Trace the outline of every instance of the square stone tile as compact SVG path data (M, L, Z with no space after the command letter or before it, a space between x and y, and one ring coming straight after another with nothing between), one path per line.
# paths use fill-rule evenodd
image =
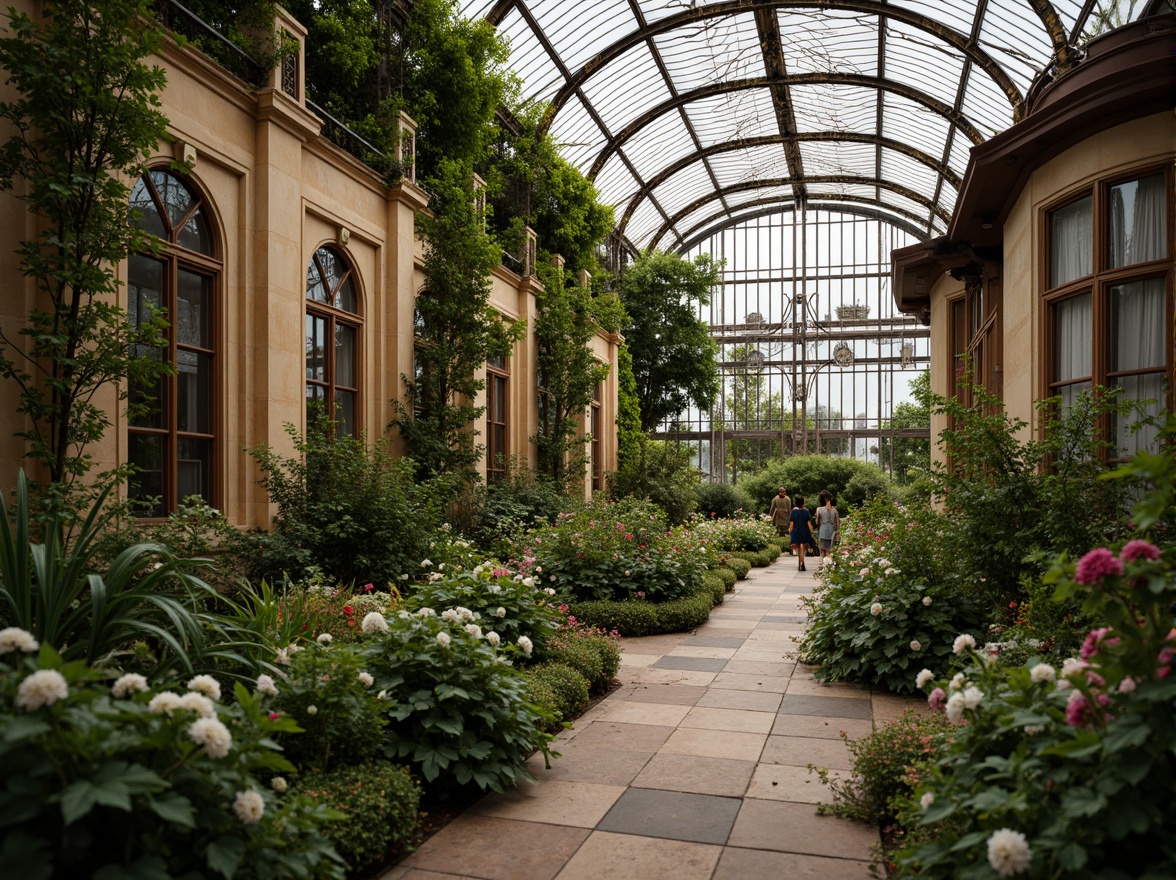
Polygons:
M674 731L674 727L625 723L609 721L595 721L577 733L573 741L577 746L612 750L633 751L658 750Z
M658 752L667 753L757 761L767 738L766 734L710 730L695 728L678 728L667 740Z
M601 703L602 711L599 717L603 720L633 724L669 726L678 726L691 707L678 704L663 704L644 701L629 701L610 698Z
M730 659L737 649L729 648L702 647L683 644L678 646L667 656L672 657L690 657L714 659Z
M870 862L844 859L781 853L732 847L725 847L711 880L875 880L870 868Z
M662 654L667 653L687 638L686 634L667 634L650 636L621 638L620 645L623 651L640 654Z
M917 715L929 715L931 711L924 696L919 696L908 698L885 694L874 694L872 698L873 714L875 722L880 725L900 719L908 708L913 709Z
M552 880L590 834L589 829L496 818L465 813L438 832L401 863L407 867L490 880L516 880L523 877L533 880Z
M655 749L639 750L629 750L613 748L603 749L580 745L575 741L555 744L560 757L551 759L549 768L545 768L542 754L533 755L527 762L527 768L539 781L554 780L589 782L604 785L628 786L655 753Z
M773 623L798 624L803 625L807 623L807 616L800 614L793 614L789 615L785 614L774 613L763 616L761 620L762 624Z
M716 675L712 687L719 688L759 691L781 694L785 693L789 680L787 676L777 676L728 672L724 671Z
M778 714L771 733L775 735L840 739L843 731L850 740L856 740L873 732L873 724L870 720L819 716Z
M770 655L778 659L770 660L755 660L741 659L737 656L729 660L722 671L736 673L756 675L766 675L782 677L791 677L796 664L784 660L778 655Z
M730 846L867 861L872 859L872 847L880 844L878 828L836 817L818 815L815 805L748 798L744 802L728 841Z
M622 668L629 667L640 667L652 665L661 655L657 654L639 654L622 652L620 659L620 665Z
M380 876L377 880L480 880L480 878L464 875L448 873L443 874L431 871L421 870L401 866L397 866L390 871Z
M741 638L724 635L701 634L690 637L681 644L686 646L725 648L732 648L737 649L743 646L745 640Z
M652 702L668 704L692 705L708 691L705 686L665 684L641 682L624 685L608 697L611 699L620 699L639 702Z
M679 724L679 728L696 728L756 733L769 733L776 717L772 712L696 706L690 709Z
M592 833L565 868L558 876L558 880L601 880L605 878L639 877L643 880L709 880L723 849L714 845L601 831Z
M754 761L659 753L645 767L633 782L634 787L648 788L732 797L743 797L756 766Z
M832 790L826 785L822 783L816 771L803 767L780 764L759 763L747 791L747 797L769 800L816 804L833 802ZM839 771L830 771L830 776L845 776Z
M804 631L805 625L805 619L799 618L790 621L780 620L769 620L765 618L760 621L756 626L754 632L757 633L769 632L800 633Z
M627 673L627 679L632 682L674 684L708 686L713 682L717 673L691 670L666 669L653 666L634 668Z
M787 695L843 697L870 700L870 691L862 686L842 682L830 683L823 682L814 678L809 674L798 671L793 675L787 691Z
M697 700L696 705L710 708L739 709L760 712L776 712L782 700L782 695L765 692L715 688L709 690Z
M598 830L719 845L725 844L742 802L738 799L688 793L672 792L653 789L629 788L598 825Z
M653 665L659 668L681 670L689 670L709 672L720 672L728 661L724 658L715 659L698 657L680 656L673 654L663 656Z
M469 809L470 814L589 828L594 827L626 790L625 786L606 785L579 781L565 781L541 778L536 782L521 781L517 788L506 792L488 794Z
M726 637L738 637L747 638L752 632L755 626L752 622L744 620L725 620L719 616L710 619L698 628L699 634L714 634Z
M871 701L849 697L803 696L786 694L778 711L782 714L795 714L868 720L872 719Z
M760 758L760 763L784 764L804 767L810 764L821 768L849 771L853 770L853 758L844 740L831 738L775 735L769 737Z

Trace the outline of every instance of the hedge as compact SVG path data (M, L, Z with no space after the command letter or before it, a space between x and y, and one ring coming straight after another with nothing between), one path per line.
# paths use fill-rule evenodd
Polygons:
M571 609L571 613L579 620L589 625L611 630L615 629L625 636L640 636L687 631L705 623L714 604L712 590L708 587L689 597L656 604L639 600L626 600L622 601L598 600L577 603Z

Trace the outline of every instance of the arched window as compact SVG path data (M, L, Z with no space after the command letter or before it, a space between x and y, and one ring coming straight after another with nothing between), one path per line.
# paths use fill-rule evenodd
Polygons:
M215 428L217 295L222 264L217 257L213 231L205 201L186 181L166 171L152 170L138 179L131 193L132 223L159 238L162 244L157 254L131 254L127 261L128 315L136 327L163 309L169 323L164 347L139 346L137 356L162 360L174 366L175 374L129 388L131 402L137 405L128 427L128 460L137 470L129 482L128 497L143 504L142 516L163 517L189 496L199 496L214 505L217 458Z
M324 245L316 251L308 267L306 293L306 394L308 423L318 413L327 413L336 421L339 432L354 436L358 430L357 410L359 386L359 355L360 323L352 271L341 254Z

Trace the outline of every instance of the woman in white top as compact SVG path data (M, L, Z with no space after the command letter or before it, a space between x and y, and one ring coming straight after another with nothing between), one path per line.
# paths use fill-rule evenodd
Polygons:
M840 523L839 513L834 503L832 495L828 490L823 490L819 496L820 504L815 513L815 520L818 531L817 538L822 560L831 557L833 544L839 539Z

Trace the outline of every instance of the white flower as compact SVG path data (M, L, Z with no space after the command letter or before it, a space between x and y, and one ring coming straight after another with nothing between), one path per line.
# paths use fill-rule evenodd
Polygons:
M948 698L945 709L945 713L949 721L954 724L959 724L963 718L963 713L965 706L965 701L962 693L956 692Z
M58 670L43 669L32 673L22 681L18 689L17 705L28 710L35 710L67 698L69 694L68 682Z
M428 559L423 559L420 564L422 568L426 568L431 566L434 564Z
M227 727L218 719L214 717L203 717L198 719L189 727L187 732L190 739L204 748L205 752L212 758L223 758L227 756L231 748L232 742L231 734Z
M925 792L920 799L920 805L923 810L927 809L935 802L935 795L931 792Z
M8 627L0 631L0 655L6 654L12 651L17 650L28 653L38 650L39 644L32 634L18 627Z
M473 570L473 575L480 575L485 569L483 565L477 565Z
M532 577L525 577L522 581L523 585L529 587L534 587L535 583L535 579Z
M924 668L918 674L915 681L917 687L921 689L930 681L935 677L931 670Z
M459 616L459 619L463 621L473 621L479 618L480 614L476 613L465 607L459 606L456 610Z
M259 822L265 810L265 803L260 793L254 790L237 792L234 802L233 808L236 815L243 824L255 824Z
M1033 666L1030 670L1030 677L1033 682L1053 682L1056 678L1056 671L1050 664L1040 663Z
M862 568L859 573L860 577L865 577L869 575L869 573L870 573L868 568Z
M453 609L448 609L443 611L440 616L442 620L453 623L457 623L459 619L457 612Z
M870 610L871 615L876 616L882 612L883 607L880 603L876 602L871 605Z
M542 569L543 570L541 566L536 566L535 569L536 573L542 573Z
M329 633L324 632L319 635L316 640L320 644L327 645L331 644L333 640L333 636Z
M1023 833L1003 828L993 833L987 844L987 855L989 863L998 874L1004 877L1013 876L1027 870L1031 864L1032 856L1031 849Z
M149 689L147 679L142 675L135 673L127 673L117 679L111 689L112 695L117 699L124 699L136 692L145 692Z
M1130 693L1135 691L1137 682L1133 677L1127 676L1122 679L1118 687L1118 691L1121 693Z
M363 619L361 623L361 630L367 634L373 634L388 632L388 626L387 622L381 613L374 611L367 614Z
M376 696L376 700L382 702L388 699L388 690L381 690Z
M545 588L544 592L550 596L554 596L557 592L552 588ZM551 580L555 581L555 576L552 574Z
M221 696L221 688L216 679L209 675L199 675L191 679L187 684L188 690L203 694L213 700L220 700Z
M148 710L155 714L166 714L171 716L177 708L181 707L181 702L180 698L177 694L170 692L161 692L153 697L148 705Z
M271 786L273 790L279 793L285 792L288 788L288 782L283 776L275 776L271 781Z
M517 643L522 649L527 656L531 656L533 649L533 643L527 636L521 636L517 639Z
M257 693L268 696L275 696L279 693L274 680L270 675L262 674L258 676L256 683L256 689Z
M1061 675L1064 678L1068 678L1072 675L1086 668L1088 664L1085 660L1078 658L1069 658L1062 662Z
M361 684L365 687L371 687L374 683L374 677L369 673L365 671L361 671L358 675L358 678Z
M933 602L932 597L928 596L924 596L922 599L922 604L925 606L930 606Z
M1023 732L1027 735L1035 735L1041 733L1045 730L1045 725L1036 724L1034 725L1027 725L1023 728Z
M487 587L489 593L496 595L500 594L502 589L500 585L496 584L492 584Z
M418 610L417 616L426 617L432 617L437 615L434 609L426 606Z
M958 655L971 648L975 648L976 642L974 637L969 634L963 634L956 637L953 644L953 652Z
M557 576L555 574L551 574L549 578L550 581L554 582L557 580ZM553 594L553 592L549 592L549 594Z
M216 712L215 705L212 700L200 693L194 692L188 692L180 697L179 704L181 708L194 712L203 718L216 717Z
M316 705L312 704L308 705L306 711L308 715L313 716L317 715L318 709Z
M505 608L500 606L494 612L496 617L500 618L504 618L507 612Z
M439 571L443 571L446 567L445 563L441 563L437 566Z
M435 638L442 648L449 648L451 641L451 636L445 632L439 632Z
M952 679L949 685L949 690L952 691L959 690L966 686L967 682L966 676L962 672L956 674Z
M275 662L280 665L289 665L290 659L287 647L279 650L275 656Z
M471 623L464 627L465 631L477 639L482 638L482 630L478 625Z
M911 641L909 646L911 651L916 652L921 651L921 644L917 639Z
M898 574L900 572L896 568L892 567L888 567L884 572L885 576L890 576Z
M490 645L494 647L498 647L500 643L501 639L498 633L493 631L491 631L486 634L485 638Z
M974 709L978 707L984 698L984 693L974 686L969 686L962 692L965 708L970 709Z

